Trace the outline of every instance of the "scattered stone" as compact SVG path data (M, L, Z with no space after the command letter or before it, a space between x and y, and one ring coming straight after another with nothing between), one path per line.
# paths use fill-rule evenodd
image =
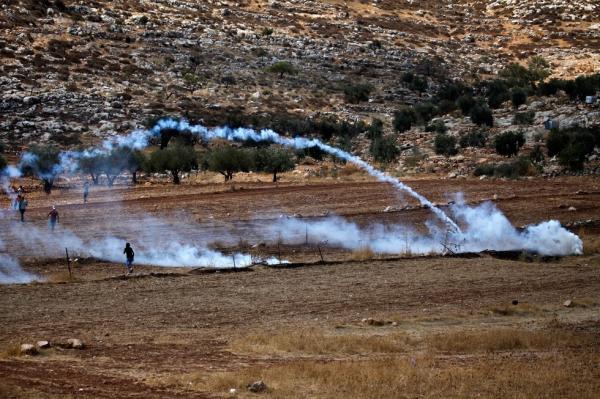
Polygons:
M229 391L229 392L231 395L235 395L237 392L238 391L234 388L231 388Z
M37 341L36 346L41 349L45 349L50 347L50 342L46 340L40 340L42 341Z
M75 338L71 338L67 340L67 344L66 346L67 348L76 349L84 349L85 345L84 344L81 340Z
M260 380L248 385L247 388L250 392L257 393L263 392L267 390L267 385L261 380Z
M571 206L568 208L568 211L572 211L570 212L575 211L577 210L575 207Z
M376 326L382 326L386 324L386 322L382 320L379 320L371 318L364 318L366 319L362 319L362 323L369 325Z
M563 304L564 307L572 307L572 304L573 306L572 300L566 300Z
M37 349L34 345L30 344L22 344L20 347L20 353L24 355L32 355L30 356L36 355L39 353Z

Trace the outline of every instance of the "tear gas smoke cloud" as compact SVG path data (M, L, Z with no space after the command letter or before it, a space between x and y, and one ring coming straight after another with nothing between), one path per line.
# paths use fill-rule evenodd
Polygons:
M460 199L449 209L455 221L424 197L400 181L378 170L360 158L315 139L283 137L268 129L257 131L251 129L220 127L210 129L201 125L193 125L184 120L162 119L151 130L137 130L128 135L106 140L97 148L81 151L65 151L60 154L60 163L54 167L51 173L72 173L77 171L81 160L100 155L106 155L118 148L143 149L165 129L174 129L181 132L191 132L203 140L222 139L232 141L272 142L289 148L302 149L317 147L325 152L355 164L380 181L388 183L413 197L430 210L444 225L431 221L427 223L429 234L422 234L402 225L374 225L364 228L341 218L335 217L314 221L291 219L282 220L267 229L267 234L276 232L288 241L303 237L308 226L311 236L337 246L352 249L367 247L379 253L409 253L420 254L445 252L442 243L455 245L453 250L461 252L476 252L487 249L502 250L524 249L547 255L582 254L582 242L578 237L560 226L557 221L547 221L518 232L499 210L489 203L470 208ZM33 227L14 229L13 237L36 249L36 256L62 256L62 249L67 246L80 254L117 262L122 261L124 236L137 238L131 240L137 252L136 263L164 266L202 266L233 267L233 258L207 248L208 243L189 242L184 234L177 232L164 233L169 229L162 228L160 234L146 227L152 223L160 225L169 223L155 220L137 223L128 230L127 235L123 232L107 232L106 236L92 240L81 238L71 232L65 230L51 234L46 230ZM0 262L4 268L25 281L33 277L21 271L14 259L0 254ZM9 166L2 171L3 176L18 177L22 167L34 163L34 154L25 153L19 167ZM253 261L248 254L235 254L236 266L246 266ZM279 263L278 259L270 258L267 263ZM465 226L463 232L455 220ZM4 179L7 192L9 187Z
M493 204L488 202L472 207L460 201L451 207L451 213L464 227L462 233L442 229L436 224L428 223L428 234L420 233L406 226L398 224L373 224L363 228L343 218L334 216L318 220L307 220L295 218L283 218L266 229L265 239L280 237L289 243L304 243L307 233L310 240L326 241L327 244L351 250L369 248L377 253L388 254L408 253L419 255L447 252L447 248L457 253L476 252L487 250L526 250L549 256L562 256L583 253L583 242L574 234L565 229L556 221L549 221L527 227L522 231L517 230L509 221Z
M35 275L25 272L20 266L17 260L2 252L5 250L5 243L0 239L0 284L18 284L31 282L37 278Z

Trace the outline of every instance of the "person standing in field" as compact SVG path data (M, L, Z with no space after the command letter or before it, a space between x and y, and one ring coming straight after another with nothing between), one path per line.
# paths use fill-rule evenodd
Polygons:
M59 214L54 205L48 215L49 219L49 226L52 231L54 231L56 225L59 221Z
M89 184L87 181L84 183L83 190L83 196L84 204L88 202L87 201L89 194Z
M134 256L135 254L130 244L131 243L126 243L126 245L123 252L126 256L126 262L127 274L131 274L133 271L133 266Z
M28 205L28 202L26 198L21 194L22 195L18 196L18 202L17 206L20 213L20 218L21 222L24 222L24 215Z

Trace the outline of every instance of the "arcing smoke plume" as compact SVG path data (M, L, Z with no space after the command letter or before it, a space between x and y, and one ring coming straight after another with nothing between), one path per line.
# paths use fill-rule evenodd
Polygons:
M471 208L460 202L451 208L452 215L466 227L463 233L457 223L423 196L398 180L378 170L360 158L315 139L282 137L270 129L258 131L245 128L232 129L227 127L207 128L201 125L193 125L184 120L162 119L151 130L137 130L128 135L104 141L100 147L83 151L65 151L60 154L60 163L52 168L52 173L73 173L78 171L81 161L90 158L107 155L116 149L142 149L148 146L151 139L160 135L162 130L171 129L183 132L190 132L203 140L223 139L231 141L242 141L269 142L296 149L317 147L323 151L357 165L382 182L386 182L417 199L421 205L430 209L436 217L444 223L443 228L433 223L428 223L429 235L422 235L399 225L384 226L379 225L366 229L361 229L353 223L337 218L310 223L311 234L319 236L319 240L326 240L331 244L353 249L365 246L382 253L444 253L452 244L454 252L468 252L485 250L527 249L541 254L554 255L580 254L582 250L581 240L554 221L545 222L520 232L515 229L501 212L490 204ZM233 259L217 252L212 252L204 245L199 248L197 243L186 243L178 235L167 245L151 245L142 250L137 262L162 266L201 266L232 267ZM71 234L68 239L74 249L99 258L114 261L121 261L120 250L123 240L109 235L91 244ZM291 239L296 231L304 232L307 226L305 221L300 222L293 219L274 227L286 240ZM236 254L235 261L237 266L244 266L252 262L248 255ZM4 176L18 177L18 169L10 165L3 172ZM20 166L32 166L33 160L31 154L24 154ZM46 232L39 232L39 244L43 249L48 241ZM144 234L138 228L131 236ZM26 237L31 240L37 234L31 234Z

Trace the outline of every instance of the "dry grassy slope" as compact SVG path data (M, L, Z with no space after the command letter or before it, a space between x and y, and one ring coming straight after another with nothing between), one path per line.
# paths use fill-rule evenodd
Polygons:
M401 104L420 100L398 81L401 72L414 69L430 74L432 91L440 80L449 77L468 78L482 72L495 72L507 61L541 54L553 62L559 75L568 76L597 71L600 59L597 2L570 2L560 9L551 1L510 2L422 1L311 1L307 0L233 1L139 0L110 1L8 0L0 8L1 108L6 117L0 123L3 139L19 146L34 140L53 140L67 146L80 136L86 145L95 137L127 132L156 115L176 114L219 124L232 108L249 114L265 112L289 112L309 116L324 112L348 119L390 115ZM366 81L377 87L369 103L345 105L340 87L344 82ZM294 76L279 78L264 70L276 60L290 60L300 71ZM201 78L193 87L182 78L190 70ZM430 60L435 56L444 62L438 65Z

